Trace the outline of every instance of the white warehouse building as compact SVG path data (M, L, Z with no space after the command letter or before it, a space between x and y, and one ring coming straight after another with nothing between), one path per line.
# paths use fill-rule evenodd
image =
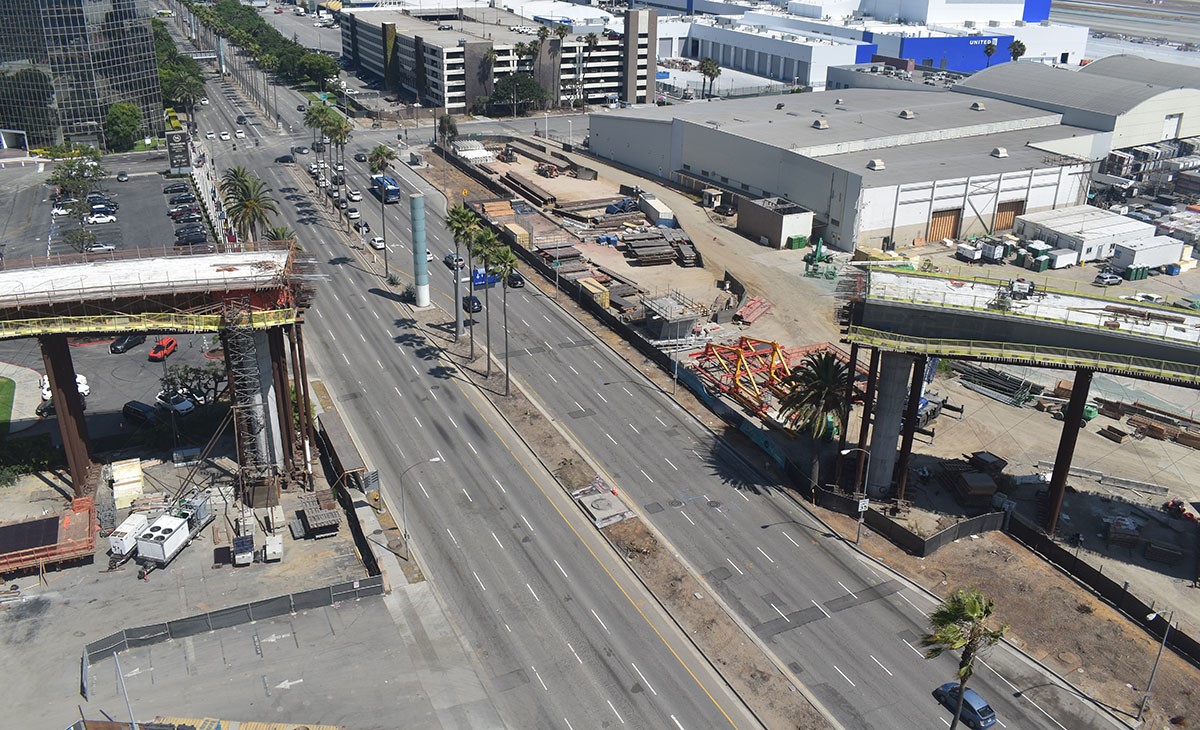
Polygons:
M1017 215L1086 203L1090 175L1112 150L1200 136L1200 114L1189 113L1200 107L1200 71L1125 56L1099 62L1090 74L1034 64L1010 63L982 71L944 94L884 89L852 89L591 114L589 145L593 154L694 189L716 188L748 198L781 197L814 212L814 235L844 251L859 246L891 248L942 239L974 236L1012 229Z

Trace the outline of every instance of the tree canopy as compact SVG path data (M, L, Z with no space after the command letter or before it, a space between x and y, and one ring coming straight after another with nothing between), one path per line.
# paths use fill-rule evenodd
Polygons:
M133 149L143 125L142 113L140 108L130 102L116 102L110 106L106 114L104 123L105 141L107 148L112 151L123 152Z
M530 74L521 72L508 75L496 81L491 97L493 105L510 107L515 116L519 109L531 103L541 103L546 97L546 92Z

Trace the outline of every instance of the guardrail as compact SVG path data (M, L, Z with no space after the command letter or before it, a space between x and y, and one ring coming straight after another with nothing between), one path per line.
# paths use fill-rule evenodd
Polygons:
M49 317L9 320L0 320L0 340L50 334L168 332L218 332L227 322L222 314L148 313L140 315L121 314L68 317ZM244 324L254 329L266 329L293 323L297 318L297 312L294 308L251 312Z
M846 334L849 341L888 350L940 356L1015 361L1027 364L1058 366L1070 368L1085 368L1143 377L1148 377L1192 384L1200 384L1200 366L1158 359L1092 351L1027 344L917 337L881 331L852 325Z
M1110 333L1115 331L1104 325L1106 321L1122 315L1102 309L1083 310L1062 305L1046 305L1030 299L1020 303L1021 308L993 309L987 305L996 298L995 293L971 294L954 291L942 292L940 299L935 296L920 297L896 290L902 288L878 282L868 283L865 294L866 300L887 301L980 313L1087 328ZM1118 331L1141 338L1181 344L1200 344L1200 329L1188 328L1181 329L1178 323L1147 319L1138 323L1145 329L1137 330L1122 329ZM919 277L943 279L948 282L978 283L990 286L1005 287L1011 282L990 279L983 277L976 280L962 279L950 276L921 273ZM1072 296L1082 296L1102 302L1109 302L1126 307L1148 307L1145 303L1046 289L1040 289L1048 293ZM1169 311L1181 317L1188 313L1176 308L1152 307L1159 311ZM1064 311L1054 316L1037 313L1039 308L1050 308ZM909 278L919 275L911 271L902 275Z

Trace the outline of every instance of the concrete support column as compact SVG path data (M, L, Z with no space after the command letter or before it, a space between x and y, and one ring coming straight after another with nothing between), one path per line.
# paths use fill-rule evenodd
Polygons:
M307 378L305 350L302 333L302 322L297 322L294 326L296 339L299 351L300 379L302 384L303 406L302 421L305 425L310 450L307 455L310 466L313 458L311 450L315 444L315 431L312 419L312 409L309 382Z
M834 483L841 485L845 460L840 453L846 449L848 437L848 427L849 415L852 409L853 399L855 388L856 368L860 344L853 343L849 354L846 386L844 395L846 404L845 411L847 415L846 422L842 424L839 435L838 448L839 456L836 462L836 466Z
M1064 421L1049 487L1049 505L1046 529L1047 534L1053 538L1061 512L1068 474L1080 429L1084 410L1089 394L1093 371L1086 369L1079 369L1076 373L1070 398L1064 414Z
M890 491L893 474L897 458L897 446L908 388L908 382L915 358L905 354L885 352L881 359L875 421L870 448L871 456L867 479L867 495L872 498L885 498Z
M268 330L268 341L270 350L271 372L275 393L275 406L279 423L280 439L284 471L290 474L295 470L295 446L296 438L291 401L291 393L287 371L287 353L284 342L282 328L273 327Z
M897 474L897 499L904 499L913 442L917 424L919 405L924 383L924 376L928 360L927 355L921 355L915 360L906 406Z
M870 357L869 366L858 440L857 444L860 449L867 449L869 433L875 401L881 351L872 347ZM854 483L853 486L856 491L863 482L865 464L868 455L862 451L858 451Z
M289 345L291 360L291 377L296 393L296 406L300 413L299 424L299 452L295 457L303 461L303 470L306 475L311 474L311 440L308 428L308 420L303 411L307 393L307 384L304 380L300 366L296 334L298 323L287 327Z
M39 338L46 373L49 381L51 394L56 410L58 424L75 497L84 496L88 486L88 473L91 463L88 447L88 438L82 400L79 393L68 343L65 335L46 335Z
M415 306L419 308L430 307L429 281L426 239L424 197L422 193L414 193L409 195L410 205L412 243L415 286ZM457 301L454 306L459 307Z

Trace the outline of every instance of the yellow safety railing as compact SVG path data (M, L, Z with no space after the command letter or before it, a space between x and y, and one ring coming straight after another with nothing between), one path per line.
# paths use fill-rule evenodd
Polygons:
M142 314L118 314L69 317L49 317L0 321L0 339L8 339L53 334L65 334L69 335L138 332L217 332L228 324L221 314L146 313ZM294 323L298 314L295 309L252 311L244 324L254 329L264 329Z
M1111 353L1030 344L935 338L923 338L853 326L848 329L847 339L852 342L891 351L925 354L953 358L989 358L1022 362L1028 365L1075 368L1086 368L1144 377L1165 379L1192 384L1200 384L1200 366L1158 359Z

